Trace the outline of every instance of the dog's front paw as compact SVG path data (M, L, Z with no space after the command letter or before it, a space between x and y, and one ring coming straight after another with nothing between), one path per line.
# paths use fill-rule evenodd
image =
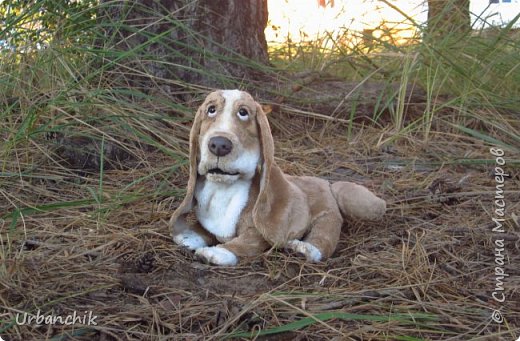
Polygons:
M307 261L316 263L322 259L322 255L319 249L310 243L304 241L296 240L292 240L287 243L286 248L296 252L302 254L306 257Z
M201 236L195 232L191 230L186 230L178 234L173 237L175 243L181 246L183 246L191 250L196 250L204 247L208 245Z
M238 259L236 255L230 251L222 247L216 246L210 247L204 247L196 249L195 255L199 257L205 261L215 265L232 266L236 265L238 263Z

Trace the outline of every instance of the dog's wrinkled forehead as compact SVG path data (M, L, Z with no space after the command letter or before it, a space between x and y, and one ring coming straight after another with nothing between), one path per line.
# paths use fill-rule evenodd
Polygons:
M208 133L213 134L214 132L235 135L240 139L242 143L248 144L248 137L257 137L256 120L258 105L254 100L251 95L246 92L238 90L220 90L209 94L200 108L200 115L203 115L200 133L202 135Z
M243 91L237 90L219 90L211 93L207 96L202 106L203 108L212 105L218 106L221 111L225 111L232 110L238 105L243 105L247 107L249 106L251 110L255 110L255 101L249 93Z

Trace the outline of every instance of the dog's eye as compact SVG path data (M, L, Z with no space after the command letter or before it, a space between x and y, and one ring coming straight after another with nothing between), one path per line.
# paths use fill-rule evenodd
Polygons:
M241 108L240 110L239 108L238 115L239 119L246 121L249 117L249 113L245 108Z
M217 113L216 108L214 105L212 105L208 107L207 112L207 113L209 117L212 117L216 116Z

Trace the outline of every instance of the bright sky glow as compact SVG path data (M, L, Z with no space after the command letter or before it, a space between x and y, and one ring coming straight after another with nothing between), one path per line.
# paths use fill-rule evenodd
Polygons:
M268 42L285 42L289 36L294 43L303 40L311 40L317 37L323 36L325 32L338 32L341 28L356 31L375 28L383 22L389 27L399 30L405 30L400 33L401 38L412 37L415 31L408 20L396 10L381 0L334 0L334 7L318 7L318 0L268 0L269 12L269 23L265 32ZM511 20L520 12L520 0L513 0L509 3L500 0L499 4L489 4L489 0L471 0L470 5L470 10L473 14L473 20L477 19L474 14L480 15L491 24L498 25ZM387 2L404 12L419 24L425 24L427 17L427 7L426 0L388 0ZM482 22L476 25L476 27L482 26Z
M318 0L268 0L269 12L269 23L265 32L268 42L286 42L288 37L294 42L306 40L313 40L318 37L324 36L325 32L336 33L343 30L356 31L360 32L364 29L374 29L384 22L386 26L400 31L399 37L404 39L411 37L415 34L415 30L407 19L397 11L379 0L366 0L362 1L348 0L334 0L334 7L318 7ZM393 4L398 4L398 8L416 20L425 21L427 15L426 6L421 5L422 1L389 1Z

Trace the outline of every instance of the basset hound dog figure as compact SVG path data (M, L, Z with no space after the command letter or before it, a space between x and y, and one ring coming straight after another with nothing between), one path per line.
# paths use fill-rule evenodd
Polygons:
M169 221L175 243L195 251L196 255L211 264L235 266L241 257L255 256L272 247L289 249L304 255L309 262L319 262L331 256L335 251L344 219L376 220L382 217L386 209L386 203L364 187L350 182L340 182L330 183L323 179L307 176L292 176L284 174L274 161L274 144L267 117L262 108L247 92L236 90L223 90L210 93L197 111L190 134L190 171L186 196Z

